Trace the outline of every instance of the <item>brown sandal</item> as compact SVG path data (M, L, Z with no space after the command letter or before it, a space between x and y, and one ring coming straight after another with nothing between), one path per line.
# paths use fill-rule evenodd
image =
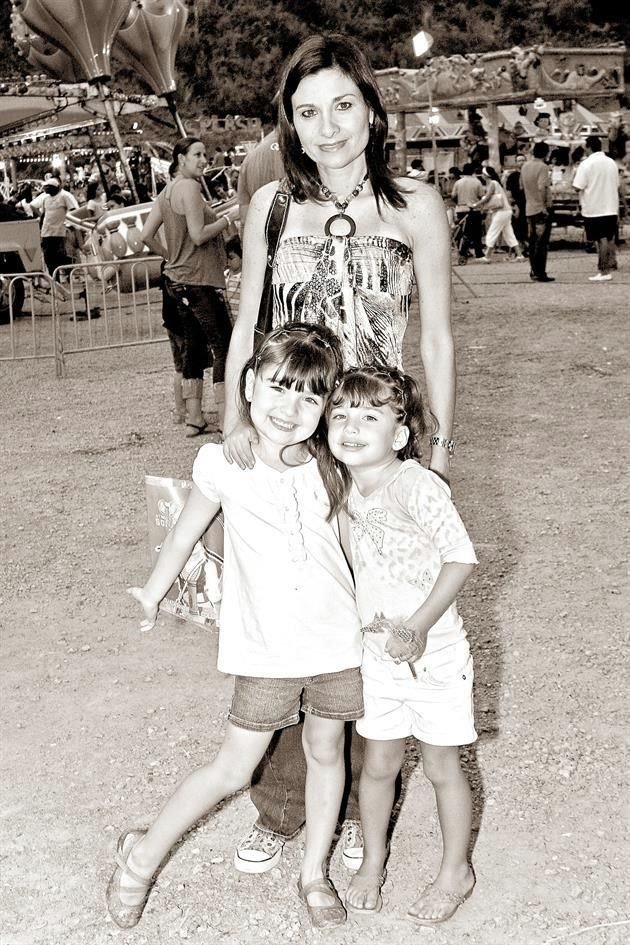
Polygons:
M431 927L449 920L471 895L475 884L466 893L462 895L446 890L432 883L426 886L420 895L418 902L424 898L430 903L431 898L436 906L446 906L448 911L436 919L429 915L422 916L411 912L407 912L406 918L418 925ZM425 908L425 913L431 910Z
M111 917L118 927L125 929L134 928L139 922L146 904L153 882L153 877L147 879L136 874L128 865L128 857L136 843L147 833L147 829L131 829L122 833L118 841L115 859L116 867L108 884L106 892L106 904ZM144 891L143 899L136 904L130 905L123 902L121 898L121 879L123 874L133 879L137 886L138 892Z
M339 926L346 922L347 917L346 910L329 880L323 878L314 880L303 886L300 878L298 882L298 896L306 905L310 921L313 928L327 928ZM331 905L319 906L313 906L308 903L308 895L316 891L327 895L331 901Z
M381 889L386 879L386 872L384 869L383 872L372 877L366 877L356 874L352 878L345 896L344 903L346 909L354 913L361 914L374 914L381 911L383 904ZM348 892L352 888L359 889L360 892L367 893L373 890L377 890L377 895L374 907L357 906L353 905L348 899ZM365 880L365 884L360 889L362 880Z

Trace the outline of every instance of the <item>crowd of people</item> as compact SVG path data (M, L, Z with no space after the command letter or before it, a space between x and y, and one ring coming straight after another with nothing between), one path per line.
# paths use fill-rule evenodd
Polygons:
M471 257L488 263L499 241L512 262L529 257L531 281L548 282L555 280L546 270L549 241L554 218L553 207L553 186L557 177L563 181L563 193L577 194L587 248L598 252L598 272L588 279L595 282L610 281L617 265L615 248L619 241L620 212L627 216L625 181L619 159L603 152L601 137L591 134L570 156L570 165L560 170L558 150L552 151L544 140L534 140L530 147L516 154L513 163L500 173L487 160L466 162L461 169L457 166L450 167L448 177L439 176L438 187L445 201L460 265L465 265ZM408 176L435 184L433 172L425 172L422 160L415 157L408 169Z
M51 276L58 267L67 266L79 261L83 237L71 227L76 219L96 224L102 216L112 209L132 205L134 201L130 192L124 190L114 179L108 182L106 195L104 185L95 172L84 184L76 185L69 178L63 179L48 172L38 188L29 183L15 187L7 198L0 198L0 222L18 221L33 218L39 220L42 251L45 267Z
M476 879L469 861L472 808L471 791L460 764L459 746L476 740L472 708L472 659L454 599L476 563L473 547L449 494L455 402L455 356L450 317L450 234L444 203L435 189L422 182L394 176L386 161L387 117L374 74L361 49L349 38L336 35L305 40L286 64L278 92L278 129L249 156L240 174L244 242L229 249L235 270L242 254L238 317L228 326L224 303L229 284L220 281L231 215L204 209L199 179L205 156L202 142L186 138L175 147L170 182L157 200L142 234L147 243L165 256L165 289L184 339L181 370L193 360L192 323L195 318L225 375L224 442L203 445L193 466L193 489L145 585L129 589L143 611L142 630L154 626L160 601L220 508L225 518L225 558L218 667L236 678L223 744L215 758L186 777L148 827L126 829L120 836L106 898L111 917L124 929L138 924L162 864L177 840L220 801L249 783L259 819L235 846L234 867L257 875L277 865L286 843L307 826L297 891L313 928L338 927L350 912L371 916L383 908L382 888L390 855L389 823L406 737L419 739L425 772L435 791L444 852L436 877L409 907L408 920L429 927L448 920L472 893ZM427 404L403 366L403 346L414 282L420 297L420 350L427 392ZM327 858L339 823L343 861L353 873L342 896L328 877ZM261 313L270 315L267 334L259 335ZM153 246L161 223L166 245ZM273 239L277 206L283 218Z

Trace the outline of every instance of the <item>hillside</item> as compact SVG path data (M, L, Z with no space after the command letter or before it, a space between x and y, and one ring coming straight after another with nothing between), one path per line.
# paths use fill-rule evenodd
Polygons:
M295 44L313 32L336 30L352 35L365 46L375 67L414 67L410 38L422 25L422 14L427 5L413 0L223 0L194 0L186 38L181 42L177 60L184 111L201 109L209 113L269 116L271 100L281 65ZM437 55L478 52L539 43L584 47L622 41L630 45L630 19L616 0L541 0L435 0L431 25ZM12 46L9 26L11 7L6 0L0 8L0 53L7 72L29 72L28 67ZM129 91L138 89L139 79L117 71L114 82Z

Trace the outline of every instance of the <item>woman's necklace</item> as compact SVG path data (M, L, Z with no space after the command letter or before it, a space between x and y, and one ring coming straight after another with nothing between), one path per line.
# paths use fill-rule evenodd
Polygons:
M357 184L349 196L341 200L322 183L320 189L323 198L332 201L338 212L334 214L326 220L324 227L325 236L342 237L352 237L356 231L356 224L353 218L346 214L345 212L349 204L362 190L369 177L367 172L362 180Z

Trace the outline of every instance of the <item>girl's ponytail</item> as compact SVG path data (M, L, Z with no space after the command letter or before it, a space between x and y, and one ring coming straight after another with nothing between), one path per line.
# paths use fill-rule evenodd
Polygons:
M420 390L416 382L410 375L400 372L400 376L402 395L402 401L401 406L404 410L405 418L404 422L409 430L409 438L405 447L398 452L401 459L414 459L420 461L422 441L427 431L427 419L424 405Z

